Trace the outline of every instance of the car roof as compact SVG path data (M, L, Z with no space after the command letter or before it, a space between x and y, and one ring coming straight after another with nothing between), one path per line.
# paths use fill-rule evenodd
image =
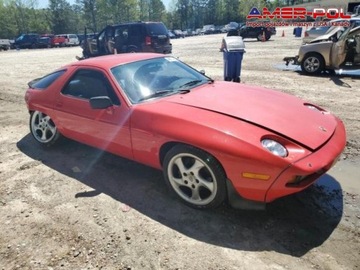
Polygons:
M360 28L360 26L358 26L350 30L350 34L351 33L355 31L358 31Z
M126 25L130 25L145 24L162 24L162 22L154 22L150 21L150 22L139 21L136 21L132 22L122 23L110 25L108 26L114 27Z
M123 64L139 61L149 59L164 57L164 54L150 53L125 53L121 54L115 54L109 55L90 58L76 62L73 63L67 66L82 66L97 67L105 69L109 69L116 66Z

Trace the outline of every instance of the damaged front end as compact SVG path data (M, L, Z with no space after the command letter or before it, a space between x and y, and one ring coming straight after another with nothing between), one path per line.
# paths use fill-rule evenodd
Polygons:
M296 65L300 65L299 61L298 63L299 56L294 56L296 57L284 57L283 62L284 60L287 67L291 61L292 63L290 64Z

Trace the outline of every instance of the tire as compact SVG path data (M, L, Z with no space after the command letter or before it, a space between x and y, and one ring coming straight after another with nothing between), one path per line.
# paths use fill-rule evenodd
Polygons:
M302 61L301 64L301 68L304 73L311 75L313 75L321 73L324 69L324 62L323 57L319 54L313 53L309 53L311 54L306 55Z
M36 141L45 146L49 146L53 145L56 141L58 141L61 136L57 129L56 125L54 123L50 117L43 113L38 111L35 111L31 113L30 118L30 123L29 123L32 136L34 137Z
M204 209L215 208L224 202L227 196L226 189L226 178L224 170L218 161L211 155L197 148L191 146L179 144L170 149L165 156L163 164L163 171L166 182L169 187L181 201L191 207L198 209Z

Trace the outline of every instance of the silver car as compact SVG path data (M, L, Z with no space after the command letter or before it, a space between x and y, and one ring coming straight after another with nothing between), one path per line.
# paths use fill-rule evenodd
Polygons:
M337 26L349 26L354 23L360 25L360 17L353 17L349 19L335 19L330 21L322 22L314 22L314 26L313 27L306 30L302 42L304 43L308 43L314 39L318 37L328 33L329 32L331 28L333 28Z
M307 74L318 74L324 71L328 71L332 73L337 69L360 69L360 26L354 26L346 28L340 27L335 27L328 33L313 40L310 43L304 44L300 47L298 56L294 57L284 57L287 65L290 61L294 61L294 64L300 64L303 72Z

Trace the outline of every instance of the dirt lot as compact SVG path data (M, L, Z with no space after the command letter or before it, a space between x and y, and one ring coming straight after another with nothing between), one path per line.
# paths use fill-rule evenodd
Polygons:
M64 64L75 61L75 55L80 55L80 48L9 51L0 53L0 142L0 269L230 269L360 269L360 183L358 167L360 163L360 123L359 119L360 89L360 76L305 76L291 69L282 70L282 57L296 55L301 39L292 37L292 28L285 29L285 37L281 37L283 29L279 28L278 34L268 42L246 41L246 49L242 69L242 82L266 87L293 94L320 105L338 115L345 123L348 134L348 143L340 162L313 186L300 194L281 199L269 205L266 211L241 211L224 207L209 211L199 211L188 208L169 195L163 181L161 172L74 142L69 142L47 150L39 147L29 134L28 117L23 97L29 80L43 75ZM222 79L223 61L219 48L223 35L182 38L173 42L173 54L198 69L204 69L208 75L216 79Z

